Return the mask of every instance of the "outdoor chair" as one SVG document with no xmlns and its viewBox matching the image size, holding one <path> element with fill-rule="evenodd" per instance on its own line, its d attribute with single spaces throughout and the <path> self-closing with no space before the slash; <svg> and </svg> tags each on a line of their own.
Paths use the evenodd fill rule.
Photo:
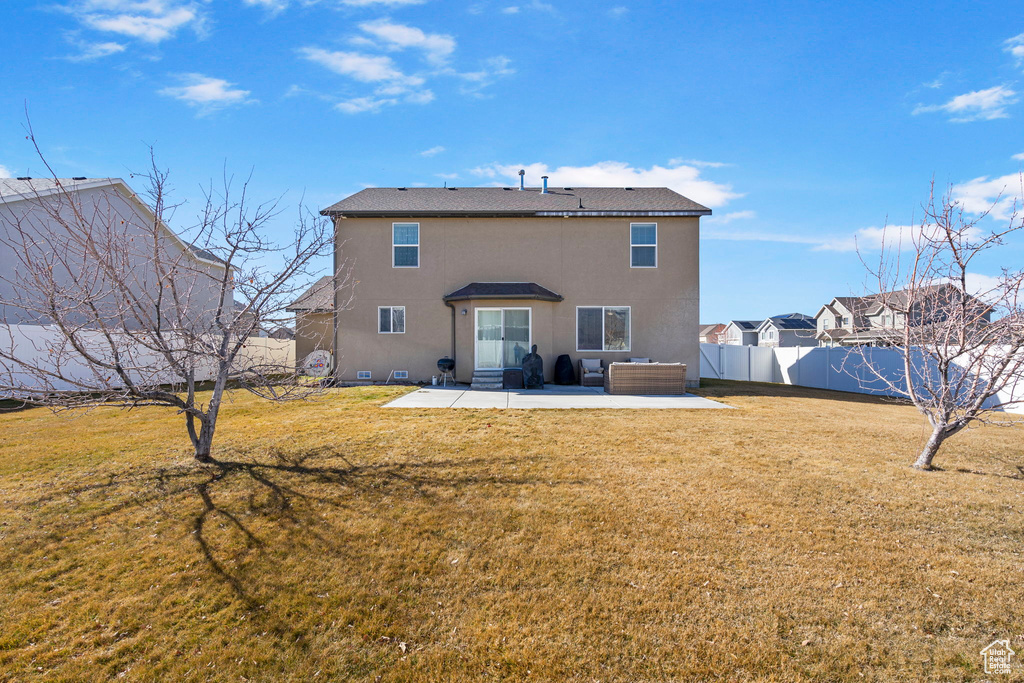
<svg viewBox="0 0 1024 683">
<path fill-rule="evenodd" d="M 604 386 L 604 373 L 605 369 L 600 359 L 579 359 L 579 377 L 581 386 L 591 386 L 600 387 Z"/>
</svg>

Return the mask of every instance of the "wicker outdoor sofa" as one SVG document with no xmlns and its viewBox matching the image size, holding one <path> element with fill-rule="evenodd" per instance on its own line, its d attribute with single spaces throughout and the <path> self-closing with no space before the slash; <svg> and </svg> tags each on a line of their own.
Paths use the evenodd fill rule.
<svg viewBox="0 0 1024 683">
<path fill-rule="evenodd" d="M 682 395 L 686 393 L 686 364 L 673 363 L 612 362 L 604 373 L 604 388 L 608 394 L 669 395 Z"/>
</svg>

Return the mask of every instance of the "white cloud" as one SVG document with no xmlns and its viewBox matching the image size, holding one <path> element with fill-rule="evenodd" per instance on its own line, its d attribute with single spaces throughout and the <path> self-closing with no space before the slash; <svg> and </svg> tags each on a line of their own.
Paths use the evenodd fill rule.
<svg viewBox="0 0 1024 683">
<path fill-rule="evenodd" d="M 299 49 L 299 53 L 309 60 L 339 74 L 348 76 L 363 82 L 391 81 L 408 85 L 422 85 L 423 79 L 406 75 L 397 68 L 390 57 L 378 55 L 370 55 L 354 52 L 330 51 L 319 48 L 308 47 Z"/>
<path fill-rule="evenodd" d="M 996 178 L 980 177 L 952 186 L 952 196 L 960 204 L 967 213 L 976 215 L 988 211 L 990 216 L 997 220 L 1008 220 L 1021 205 L 1021 201 L 1024 196 L 1023 180 L 1021 174 L 1009 174 Z"/>
<path fill-rule="evenodd" d="M 1024 153 L 1018 153 L 1020 154 L 1015 154 L 1010 157 L 1014 160 L 1020 161 L 1024 161 Z"/>
<path fill-rule="evenodd" d="M 731 185 L 716 182 L 699 177 L 701 172 L 697 167 L 684 165 L 654 166 L 648 169 L 633 167 L 624 162 L 606 161 L 583 167 L 564 166 L 552 169 L 544 163 L 522 164 L 491 164 L 471 170 L 478 176 L 489 178 L 507 178 L 510 184 L 518 184 L 518 170 L 525 169 L 529 181 L 539 180 L 540 176 L 547 175 L 551 178 L 551 184 L 555 186 L 627 187 L 640 186 L 668 187 L 697 202 L 713 208 L 723 206 L 729 201 L 743 195 L 733 191 Z"/>
<path fill-rule="evenodd" d="M 79 54 L 67 56 L 65 59 L 75 62 L 90 61 L 122 52 L 127 48 L 121 43 L 113 42 L 91 43 L 75 41 L 80 50 Z"/>
<path fill-rule="evenodd" d="M 620 18 L 627 14 L 629 10 L 628 7 L 622 6 L 617 6 L 608 10 L 608 15 L 615 19 Z"/>
<path fill-rule="evenodd" d="M 263 8 L 273 13 L 281 12 L 289 6 L 289 0 L 244 0 L 245 5 Z"/>
<path fill-rule="evenodd" d="M 175 87 L 166 87 L 157 92 L 162 95 L 172 97 L 199 109 L 201 115 L 230 106 L 246 104 L 254 102 L 248 98 L 250 91 L 231 87 L 235 84 L 222 79 L 213 78 L 197 73 L 190 73 L 176 76 L 183 84 Z"/>
<path fill-rule="evenodd" d="M 520 12 L 520 7 L 516 6 L 509 6 L 502 9 L 501 12 L 505 14 L 516 14 Z"/>
<path fill-rule="evenodd" d="M 1018 64 L 1024 63 L 1024 33 L 1021 34 L 1009 39 L 1004 42 L 1005 48 L 1003 48 L 1018 60 Z"/>
<path fill-rule="evenodd" d="M 155 44 L 172 37 L 182 28 L 190 27 L 200 34 L 204 29 L 205 17 L 200 3 L 190 0 L 75 0 L 62 8 L 77 18 L 84 26 L 98 31 L 115 33 Z"/>
<path fill-rule="evenodd" d="M 387 48 L 397 50 L 409 48 L 414 48 L 422 50 L 429 62 L 436 64 L 444 64 L 455 50 L 456 42 L 451 36 L 440 34 L 428 34 L 418 28 L 405 25 L 392 23 L 385 19 L 362 23 L 359 28 L 384 42 Z"/>
<path fill-rule="evenodd" d="M 733 165 L 725 162 L 701 161 L 703 160 L 690 159 L 674 158 L 669 160 L 669 165 L 686 165 L 704 168 L 721 168 Z"/>
<path fill-rule="evenodd" d="M 351 114 L 378 111 L 384 107 L 403 102 L 413 104 L 426 104 L 436 99 L 433 91 L 419 87 L 425 83 L 425 78 L 406 74 L 396 67 L 392 59 L 387 56 L 351 52 L 331 51 L 308 47 L 298 50 L 304 57 L 338 74 L 350 77 L 361 82 L 378 84 L 372 94 L 343 100 L 334 105 L 337 110 Z"/>
<path fill-rule="evenodd" d="M 344 113 L 353 114 L 368 112 L 376 112 L 385 106 L 396 104 L 398 100 L 392 98 L 386 99 L 379 99 L 371 97 L 360 97 L 338 102 L 335 106 L 336 109 Z"/>
<path fill-rule="evenodd" d="M 421 156 L 428 157 L 432 157 L 447 150 L 442 146 L 436 146 L 429 149 L 421 151 L 419 154 Z"/>
<path fill-rule="evenodd" d="M 452 180 L 456 179 L 460 177 L 458 173 L 437 173 L 435 176 L 447 180 Z"/>
<path fill-rule="evenodd" d="M 501 55 L 484 60 L 479 70 L 471 72 L 451 72 L 466 82 L 461 90 L 465 94 L 477 94 L 483 89 L 495 82 L 498 78 L 510 75 L 515 73 L 515 69 L 511 67 L 511 60 L 507 57 Z"/>
<path fill-rule="evenodd" d="M 7 167 L 3 165 L 0 165 L 0 178 L 12 178 L 11 174 Z"/>
<path fill-rule="evenodd" d="M 378 6 L 397 6 L 422 4 L 426 0 L 341 0 L 342 4 L 349 6 L 363 7 Z"/>
<path fill-rule="evenodd" d="M 1000 85 L 985 90 L 975 91 L 957 96 L 942 105 L 919 105 L 914 109 L 913 114 L 936 112 L 942 111 L 950 115 L 950 120 L 954 122 L 966 122 L 980 120 L 990 120 L 1009 117 L 1005 107 L 1018 102 L 1018 93 L 1005 85 Z"/>
<path fill-rule="evenodd" d="M 724 225 L 732 222 L 736 220 L 742 220 L 756 218 L 756 212 L 752 210 L 744 210 L 742 211 L 732 212 L 720 215 L 713 215 L 705 218 L 703 222 L 707 223 Z"/>
</svg>

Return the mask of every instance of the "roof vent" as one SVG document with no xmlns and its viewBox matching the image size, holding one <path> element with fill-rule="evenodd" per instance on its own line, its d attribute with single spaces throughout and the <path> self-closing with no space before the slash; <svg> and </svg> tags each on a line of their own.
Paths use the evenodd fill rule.
<svg viewBox="0 0 1024 683">
<path fill-rule="evenodd" d="M 81 181 L 81 180 L 85 180 L 88 179 L 84 176 L 76 176 L 78 177 L 73 177 L 72 180 Z"/>
<path fill-rule="evenodd" d="M 632 191 L 635 189 L 631 187 L 625 187 L 624 189 L 627 191 Z"/>
<path fill-rule="evenodd" d="M 30 180 L 33 178 L 29 177 L 18 177 L 15 179 L 20 180 Z"/>
<path fill-rule="evenodd" d="M 504 187 L 503 190 L 508 191 L 510 191 L 514 188 L 508 187 Z"/>
<path fill-rule="evenodd" d="M 519 190 L 524 190 L 525 171 L 524 169 L 520 169 L 518 173 L 518 174 L 520 178 L 520 185 Z"/>
<path fill-rule="evenodd" d="M 548 193 L 548 176 L 546 175 L 542 177 L 543 184 L 542 191 L 543 195 Z"/>
<path fill-rule="evenodd" d="M 452 191 L 457 191 L 458 188 L 454 187 L 450 187 L 445 189 Z"/>
<path fill-rule="evenodd" d="M 583 208 L 582 198 L 579 198 L 579 203 L 578 207 L 579 209 L 583 209 L 584 207 Z"/>
<path fill-rule="evenodd" d="M 399 191 L 407 191 L 407 188 L 403 187 L 400 187 L 396 189 Z"/>
<path fill-rule="evenodd" d="M 564 187 L 563 189 L 567 191 L 573 191 L 573 188 L 571 187 Z"/>
</svg>

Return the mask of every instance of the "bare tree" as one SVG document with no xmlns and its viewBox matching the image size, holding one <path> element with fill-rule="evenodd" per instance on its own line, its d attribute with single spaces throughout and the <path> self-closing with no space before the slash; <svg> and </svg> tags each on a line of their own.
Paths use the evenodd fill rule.
<svg viewBox="0 0 1024 683">
<path fill-rule="evenodd" d="M 31 184 L 33 196 L 15 203 L 0 203 L 0 247 L 15 264 L 0 271 L 0 349 L 0 394 L 56 409 L 83 408 L 97 405 L 170 407 L 181 413 L 197 460 L 208 462 L 225 389 L 236 385 L 270 400 L 300 399 L 323 389 L 319 383 L 303 378 L 294 363 L 253 357 L 249 337 L 262 328 L 281 325 L 289 317 L 284 308 L 314 280 L 314 262 L 333 250 L 333 230 L 328 220 L 301 210 L 291 241 L 282 247 L 266 238 L 271 221 L 279 214 L 277 202 L 254 204 L 249 198 L 249 180 L 236 185 L 227 175 L 215 193 L 211 185 L 194 227 L 181 238 L 169 230 L 164 220 L 175 207 L 169 203 L 168 174 L 154 164 L 148 173 L 133 176 L 148 185 L 144 202 L 123 185 L 88 191 L 54 176 Z M 345 288 L 347 268 L 336 259 L 335 287 Z"/>
<path fill-rule="evenodd" d="M 933 187 L 921 222 L 911 230 L 886 229 L 880 256 L 871 265 L 860 254 L 870 273 L 871 284 L 880 293 L 867 298 L 867 304 L 883 313 L 886 325 L 876 331 L 882 343 L 901 353 L 903 375 L 895 377 L 872 364 L 870 354 L 859 346 L 859 355 L 872 385 L 909 398 L 929 421 L 932 431 L 913 467 L 929 471 L 943 442 L 973 424 L 989 422 L 992 415 L 1022 400 L 1011 398 L 1018 382 L 1024 389 L 1024 271 L 1002 267 L 1000 275 L 985 286 L 972 286 L 976 270 L 991 266 L 992 258 L 1007 257 L 1008 240 L 1023 230 L 1015 211 L 999 229 L 985 230 L 980 226 L 987 213 L 970 218 L 949 191 L 937 198 Z M 1006 424 L 1005 417 L 995 422 Z"/>
</svg>

